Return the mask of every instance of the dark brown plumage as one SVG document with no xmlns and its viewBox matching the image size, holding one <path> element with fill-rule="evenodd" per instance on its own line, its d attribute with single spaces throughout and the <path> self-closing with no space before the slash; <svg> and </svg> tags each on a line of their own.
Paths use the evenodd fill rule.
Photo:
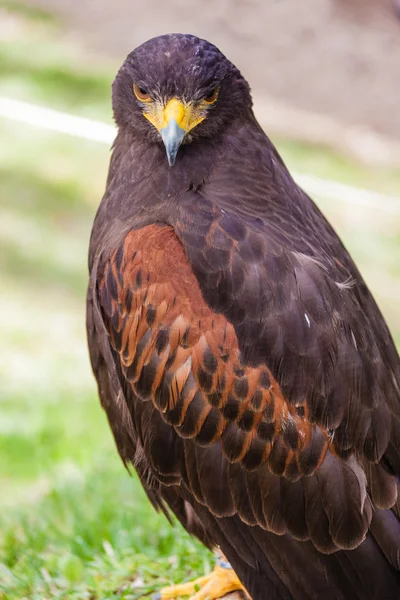
<svg viewBox="0 0 400 600">
<path fill-rule="evenodd" d="M 171 35 L 151 40 L 128 56 L 113 85 L 113 104 L 119 131 L 113 152 L 107 188 L 95 220 L 90 247 L 90 281 L 88 295 L 88 336 L 93 369 L 99 385 L 99 393 L 124 463 L 134 465 L 154 507 L 174 512 L 184 527 L 210 547 L 219 545 L 254 599 L 394 600 L 400 598 L 400 362 L 387 326 L 350 256 L 315 205 L 293 181 L 284 164 L 253 116 L 248 85 L 234 66 L 213 45 L 192 36 Z M 217 88 L 219 98 L 184 139 L 170 168 L 159 132 L 142 114 L 148 109 L 132 95 L 133 83 L 164 106 L 172 97 L 198 103 Z"/>
</svg>

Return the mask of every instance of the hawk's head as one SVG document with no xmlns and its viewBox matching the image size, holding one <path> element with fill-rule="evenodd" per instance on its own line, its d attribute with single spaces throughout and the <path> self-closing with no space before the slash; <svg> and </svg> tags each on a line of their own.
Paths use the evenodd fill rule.
<svg viewBox="0 0 400 600">
<path fill-rule="evenodd" d="M 234 65 L 213 45 L 192 35 L 170 34 L 155 38 L 145 43 L 129 54 L 118 73 L 113 85 L 113 107 L 115 119 L 120 128 L 129 128 L 138 136 L 147 137 L 151 142 L 164 143 L 170 167 L 175 163 L 177 153 L 181 144 L 190 143 L 200 138 L 214 138 L 228 126 L 250 112 L 252 103 L 248 84 Z"/>
</svg>

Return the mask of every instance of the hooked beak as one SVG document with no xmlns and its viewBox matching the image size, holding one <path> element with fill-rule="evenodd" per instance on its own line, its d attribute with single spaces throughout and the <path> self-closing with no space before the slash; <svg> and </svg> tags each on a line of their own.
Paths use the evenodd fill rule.
<svg viewBox="0 0 400 600">
<path fill-rule="evenodd" d="M 164 107 L 161 103 L 155 102 L 151 105 L 146 106 L 146 110 L 143 114 L 157 129 L 161 135 L 166 151 L 169 164 L 171 167 L 175 164 L 176 158 L 179 148 L 188 132 L 204 120 L 205 116 L 204 111 L 192 104 L 180 101 L 178 98 L 171 98 Z"/>
<path fill-rule="evenodd" d="M 176 119 L 172 118 L 164 128 L 160 129 L 160 133 L 165 146 L 168 162 L 171 168 L 174 165 L 176 158 L 177 153 L 185 135 L 187 133 L 184 128 L 180 127 Z"/>
</svg>

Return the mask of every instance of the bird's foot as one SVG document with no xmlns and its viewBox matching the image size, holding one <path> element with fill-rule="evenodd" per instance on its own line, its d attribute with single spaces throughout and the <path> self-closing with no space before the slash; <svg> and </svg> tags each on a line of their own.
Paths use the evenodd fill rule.
<svg viewBox="0 0 400 600">
<path fill-rule="evenodd" d="M 244 588 L 230 564 L 224 561 L 219 561 L 214 570 L 209 574 L 190 582 L 174 586 L 164 588 L 156 595 L 155 600 L 175 600 L 182 597 L 190 597 L 190 600 L 216 600 L 223 597 L 227 594 L 239 590 L 244 590 Z"/>
</svg>

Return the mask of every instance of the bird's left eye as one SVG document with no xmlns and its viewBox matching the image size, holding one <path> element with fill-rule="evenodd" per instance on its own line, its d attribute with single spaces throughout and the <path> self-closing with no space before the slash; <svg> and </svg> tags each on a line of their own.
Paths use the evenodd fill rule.
<svg viewBox="0 0 400 600">
<path fill-rule="evenodd" d="M 217 100 L 219 92 L 219 88 L 216 87 L 207 94 L 203 99 L 207 104 L 212 104 Z"/>
<path fill-rule="evenodd" d="M 146 89 L 137 85 L 138 84 L 134 83 L 133 88 L 134 93 L 137 99 L 141 102 L 147 102 L 151 101 L 151 97 Z"/>
</svg>

